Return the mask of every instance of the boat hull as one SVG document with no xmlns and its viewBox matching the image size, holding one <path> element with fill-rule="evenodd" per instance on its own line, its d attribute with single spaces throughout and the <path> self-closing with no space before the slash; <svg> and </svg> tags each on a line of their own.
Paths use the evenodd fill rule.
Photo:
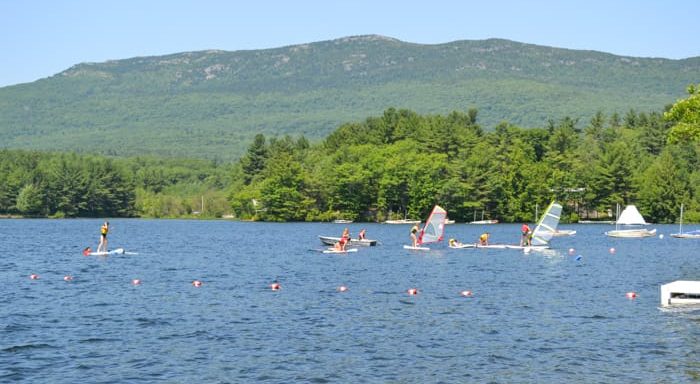
<svg viewBox="0 0 700 384">
<path fill-rule="evenodd" d="M 604 233 L 609 237 L 626 238 L 636 238 L 651 237 L 656 235 L 656 229 L 649 230 L 645 229 L 630 229 L 626 230 L 618 230 L 608 231 Z"/>
<path fill-rule="evenodd" d="M 351 239 L 349 242 L 350 245 L 355 246 L 377 246 L 377 240 L 363 239 L 365 240 L 355 239 Z M 333 245 L 340 241 L 340 237 L 318 236 L 321 242 L 326 245 Z"/>
<path fill-rule="evenodd" d="M 386 224 L 419 224 L 422 222 L 419 220 L 402 219 L 400 220 L 387 220 L 383 222 Z"/>
</svg>

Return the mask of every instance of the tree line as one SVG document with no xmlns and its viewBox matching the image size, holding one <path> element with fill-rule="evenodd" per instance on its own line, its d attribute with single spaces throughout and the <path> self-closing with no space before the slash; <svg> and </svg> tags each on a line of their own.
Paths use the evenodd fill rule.
<svg viewBox="0 0 700 384">
<path fill-rule="evenodd" d="M 221 165 L 211 161 L 187 159 L 167 159 L 150 157 L 118 158 L 70 153 L 52 153 L 18 150 L 0 150 L 0 214 L 36 217 L 183 217 L 191 216 L 216 217 L 230 211 L 225 190 L 230 183 L 231 165 Z M 204 202 L 205 210 L 201 209 Z"/>
<path fill-rule="evenodd" d="M 378 117 L 371 117 L 362 122 L 344 124 L 319 144 L 311 146 L 302 138 L 295 140 L 289 137 L 268 139 L 259 133 L 240 161 L 239 176 L 234 179 L 231 198 L 232 208 L 238 217 L 251 220 L 290 221 L 345 219 L 379 221 L 389 218 L 423 218 L 435 203 L 448 209 L 450 217 L 459 221 L 471 221 L 476 213 L 507 222 L 534 220 L 537 207 L 545 207 L 553 198 L 566 203 L 567 220 L 614 218 L 616 204 L 635 204 L 650 222 L 671 223 L 678 220 L 680 204 L 685 203 L 685 220 L 700 221 L 700 160 L 697 137 L 700 112 L 695 87 L 689 87 L 690 97 L 666 108 L 665 113 L 630 110 L 621 115 L 616 113 L 606 116 L 600 111 L 587 123 L 569 117 L 548 121 L 545 127 L 525 129 L 504 122 L 488 133 L 478 125 L 478 111 L 454 112 L 448 115 L 421 115 L 409 110 L 391 108 Z"/>
<path fill-rule="evenodd" d="M 421 115 L 410 110 L 389 108 L 381 115 L 342 125 L 320 142 L 312 144 L 305 138 L 256 136 L 241 160 L 231 163 L 192 159 L 146 157 L 116 158 L 85 154 L 8 150 L 0 150 L 0 214 L 46 217 L 220 217 L 231 214 L 238 219 L 276 221 L 326 221 L 334 219 L 381 221 L 390 218 L 423 218 L 435 203 L 444 206 L 453 220 L 468 221 L 483 216 L 507 222 L 534 220 L 536 209 L 556 199 L 565 203 L 566 220 L 612 218 L 616 204 L 635 204 L 649 221 L 663 223 L 677 222 L 681 202 L 686 206 L 685 221 L 700 221 L 700 92 L 692 85 L 687 98 L 667 107 L 664 112 L 630 111 L 608 115 L 599 112 L 587 122 L 568 117 L 548 121 L 544 127 L 526 129 L 504 122 L 487 132 L 479 125 L 477 109 L 443 115 Z"/>
</svg>

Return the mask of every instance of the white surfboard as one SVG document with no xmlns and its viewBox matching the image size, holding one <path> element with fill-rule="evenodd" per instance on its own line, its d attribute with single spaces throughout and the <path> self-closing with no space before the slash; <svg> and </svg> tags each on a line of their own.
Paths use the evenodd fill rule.
<svg viewBox="0 0 700 384">
<path fill-rule="evenodd" d="M 356 252 L 359 250 L 356 248 L 351 248 L 343 251 L 341 250 L 331 249 L 323 250 L 323 253 L 326 254 L 333 254 L 337 253 L 342 254 L 347 253 Z"/>
<path fill-rule="evenodd" d="M 425 247 L 418 246 L 414 247 L 409 245 L 404 245 L 403 248 L 405 249 L 412 250 L 416 250 L 427 251 L 431 249 L 427 247 Z"/>
<path fill-rule="evenodd" d="M 118 248 L 116 249 L 104 252 L 90 252 L 89 255 L 96 256 L 100 256 L 116 254 L 124 254 L 125 252 L 126 251 L 122 248 Z"/>
</svg>

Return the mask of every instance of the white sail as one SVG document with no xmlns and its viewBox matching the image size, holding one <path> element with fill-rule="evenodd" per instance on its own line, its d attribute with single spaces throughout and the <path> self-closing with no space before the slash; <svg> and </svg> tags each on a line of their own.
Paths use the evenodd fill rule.
<svg viewBox="0 0 700 384">
<path fill-rule="evenodd" d="M 542 217 L 540 219 L 537 226 L 534 231 L 531 241 L 531 246 L 540 246 L 547 245 L 551 239 L 556 233 L 562 210 L 562 206 L 556 202 L 552 202 L 546 210 Z"/>
<path fill-rule="evenodd" d="M 442 241 L 444 232 L 445 221 L 447 214 L 446 210 L 436 205 L 433 209 L 425 225 L 422 230 L 418 239 L 418 244 L 423 244 Z"/>
<path fill-rule="evenodd" d="M 645 225 L 647 224 L 643 217 L 634 205 L 627 205 L 623 211 L 620 215 L 617 221 L 617 224 L 622 225 Z"/>
</svg>

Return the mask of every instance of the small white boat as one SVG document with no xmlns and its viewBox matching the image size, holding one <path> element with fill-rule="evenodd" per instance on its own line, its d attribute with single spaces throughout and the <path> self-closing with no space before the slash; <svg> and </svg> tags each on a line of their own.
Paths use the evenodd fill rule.
<svg viewBox="0 0 700 384">
<path fill-rule="evenodd" d="M 348 224 L 353 223 L 353 220 L 339 219 L 335 219 L 337 220 L 333 220 L 333 223 L 338 224 Z"/>
<path fill-rule="evenodd" d="M 491 220 L 483 220 L 473 221 L 468 224 L 479 224 L 484 225 L 493 224 L 497 224 L 498 222 L 498 220 L 493 219 Z"/>
<path fill-rule="evenodd" d="M 696 230 L 687 232 L 684 233 L 682 228 L 683 226 L 683 213 L 684 213 L 683 209 L 684 207 L 682 203 L 681 205 L 680 214 L 679 233 L 669 235 L 675 238 L 681 238 L 700 239 L 700 230 Z"/>
<path fill-rule="evenodd" d="M 377 240 L 363 239 L 350 239 L 349 244 L 355 246 L 377 246 Z M 322 243 L 326 245 L 333 245 L 340 241 L 340 237 L 322 236 L 319 235 L 319 238 Z"/>
<path fill-rule="evenodd" d="M 386 224 L 420 224 L 421 222 L 420 220 L 406 219 L 401 219 L 397 220 L 387 220 L 383 222 Z"/>
<path fill-rule="evenodd" d="M 677 305 L 700 304 L 700 281 L 693 281 L 679 280 L 670 283 L 664 284 L 660 286 L 660 302 L 662 307 Z"/>
<path fill-rule="evenodd" d="M 455 222 L 455 220 L 447 219 L 446 217 L 445 222 L 446 226 L 448 224 L 454 224 Z"/>
<path fill-rule="evenodd" d="M 614 230 L 605 232 L 606 235 L 610 237 L 625 238 L 635 238 L 652 237 L 656 235 L 656 229 L 649 230 L 644 228 L 638 229 L 632 229 Z"/>
<path fill-rule="evenodd" d="M 647 223 L 634 205 L 628 205 L 618 216 L 616 223 L 616 229 L 604 233 L 609 237 L 628 238 L 636 238 L 651 237 L 656 235 L 656 229 L 637 228 L 625 229 L 619 229 L 619 225 L 633 225 L 637 226 L 642 225 L 647 225 Z M 619 213 L 619 204 L 616 209 Z"/>
<path fill-rule="evenodd" d="M 683 233 L 673 234 L 669 235 L 676 238 L 697 239 L 700 239 L 700 230 L 695 230 L 694 231 L 690 231 Z"/>
<path fill-rule="evenodd" d="M 468 223 L 471 224 L 484 225 L 493 224 L 497 224 L 499 220 L 491 219 L 484 219 L 484 211 L 482 211 L 481 220 L 476 220 L 476 210 L 474 213 L 474 220 Z"/>
<path fill-rule="evenodd" d="M 579 220 L 578 223 L 581 224 L 615 224 L 615 221 L 605 220 L 599 220 L 601 221 L 595 220 Z"/>
<path fill-rule="evenodd" d="M 567 230 L 561 229 L 563 230 L 558 230 L 554 232 L 554 237 L 558 237 L 571 236 L 576 234 L 576 230 Z"/>
</svg>

